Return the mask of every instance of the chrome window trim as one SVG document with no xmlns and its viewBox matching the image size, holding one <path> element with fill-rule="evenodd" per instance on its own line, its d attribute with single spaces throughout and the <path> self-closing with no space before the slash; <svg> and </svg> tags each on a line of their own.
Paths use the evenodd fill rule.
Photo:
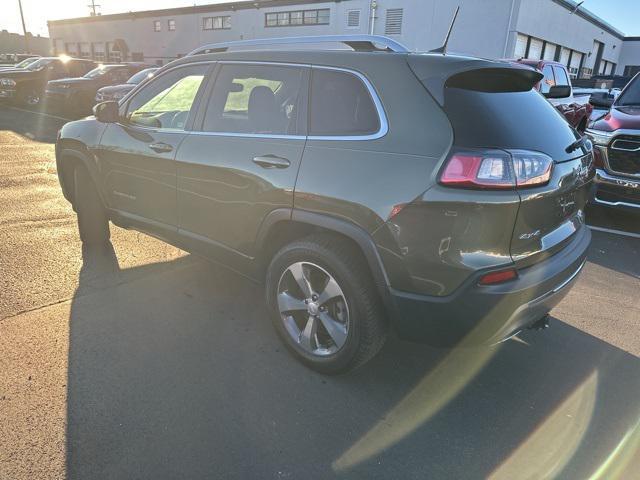
<svg viewBox="0 0 640 480">
<path fill-rule="evenodd" d="M 354 75 L 360 79 L 367 89 L 371 97 L 377 112 L 380 125 L 380 129 L 376 133 L 364 135 L 324 136 L 302 135 L 270 134 L 259 134 L 232 132 L 186 131 L 185 133 L 193 135 L 225 136 L 239 138 L 253 138 L 289 140 L 302 139 L 318 141 L 361 141 L 376 140 L 386 136 L 389 130 L 388 120 L 381 101 L 375 89 L 366 76 L 359 72 L 349 69 L 340 67 L 318 66 L 312 64 L 259 61 L 235 60 L 223 60 L 213 63 L 226 64 L 242 64 L 276 66 L 283 66 L 338 71 Z"/>
</svg>

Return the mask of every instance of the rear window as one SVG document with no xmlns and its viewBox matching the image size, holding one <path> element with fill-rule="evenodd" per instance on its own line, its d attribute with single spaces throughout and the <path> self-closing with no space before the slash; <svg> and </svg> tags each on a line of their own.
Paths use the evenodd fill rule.
<svg viewBox="0 0 640 480">
<path fill-rule="evenodd" d="M 367 88 L 361 79 L 356 75 L 346 72 L 322 69 L 314 69 L 312 78 L 309 129 L 309 135 L 314 136 L 363 136 L 377 133 L 380 129 L 380 120 L 373 100 Z"/>
<path fill-rule="evenodd" d="M 445 91 L 445 101 L 444 108 L 453 126 L 456 146 L 525 149 L 543 152 L 558 161 L 569 159 L 575 156 L 567 153 L 565 149 L 578 138 L 563 116 L 540 94 L 534 90 L 502 92 L 485 92 L 447 87 Z"/>
</svg>

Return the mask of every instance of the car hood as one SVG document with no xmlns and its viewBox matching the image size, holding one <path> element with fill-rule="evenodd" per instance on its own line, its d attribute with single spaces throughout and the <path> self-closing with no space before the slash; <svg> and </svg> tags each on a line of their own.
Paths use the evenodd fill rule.
<svg viewBox="0 0 640 480">
<path fill-rule="evenodd" d="M 640 130 L 640 106 L 613 106 L 606 115 L 593 123 L 591 128 L 604 131 L 613 131 L 621 129 L 625 129 Z"/>
<path fill-rule="evenodd" d="M 4 78 L 21 79 L 19 80 L 26 79 L 37 78 L 41 77 L 41 71 L 33 71 L 25 69 L 11 69 L 7 70 L 0 70 L 0 78 Z"/>
<path fill-rule="evenodd" d="M 88 85 L 94 82 L 92 79 L 81 77 L 76 78 L 66 78 L 55 80 L 48 81 L 50 85 L 60 85 L 64 84 L 71 85 Z"/>
<path fill-rule="evenodd" d="M 111 94 L 123 92 L 128 92 L 137 86 L 133 84 L 119 84 L 121 85 L 116 85 L 103 87 L 98 90 L 100 93 L 107 94 Z"/>
</svg>

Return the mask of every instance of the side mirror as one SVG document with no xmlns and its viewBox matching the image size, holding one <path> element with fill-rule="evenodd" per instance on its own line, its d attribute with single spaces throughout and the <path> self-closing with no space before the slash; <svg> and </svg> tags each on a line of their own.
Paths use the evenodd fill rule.
<svg viewBox="0 0 640 480">
<path fill-rule="evenodd" d="M 543 94 L 547 98 L 553 98 L 551 99 L 569 97 L 571 94 L 571 87 L 567 85 L 557 86 L 551 86 L 548 92 Z"/>
<path fill-rule="evenodd" d="M 119 111 L 119 106 L 118 102 L 114 101 L 108 101 L 99 103 L 93 107 L 93 112 L 97 120 L 103 123 L 114 123 L 118 122 L 120 118 Z"/>
</svg>

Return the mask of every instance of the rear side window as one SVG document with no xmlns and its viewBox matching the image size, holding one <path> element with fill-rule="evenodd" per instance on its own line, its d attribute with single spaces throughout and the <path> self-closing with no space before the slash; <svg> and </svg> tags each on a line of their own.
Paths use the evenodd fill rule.
<svg viewBox="0 0 640 480">
<path fill-rule="evenodd" d="M 207 107 L 203 128 L 210 132 L 278 135 L 299 135 L 298 121 L 299 103 L 302 85 L 303 69 L 298 67 L 238 64 L 239 65 L 223 65 L 216 79 L 212 94 Z"/>
<path fill-rule="evenodd" d="M 554 69 L 556 84 L 558 86 L 570 86 L 569 80 L 567 76 L 566 72 L 563 68 L 555 66 L 552 68 Z"/>
<path fill-rule="evenodd" d="M 309 128 L 309 136 L 363 136 L 377 133 L 381 127 L 377 110 L 368 89 L 359 77 L 351 73 L 340 71 L 324 69 L 314 69 L 312 77 Z"/>
</svg>

